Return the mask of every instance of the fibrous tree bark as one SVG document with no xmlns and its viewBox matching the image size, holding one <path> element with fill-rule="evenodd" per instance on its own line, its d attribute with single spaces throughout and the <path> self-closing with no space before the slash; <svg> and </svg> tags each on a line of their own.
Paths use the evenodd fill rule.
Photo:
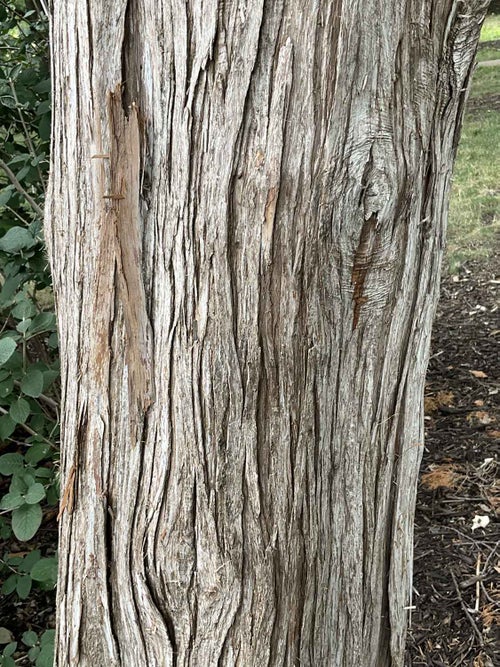
<svg viewBox="0 0 500 667">
<path fill-rule="evenodd" d="M 323 667 L 402 665 L 411 586 L 412 536 L 416 483 L 423 442 L 422 398 L 431 326 L 437 298 L 451 171 L 480 28 L 488 3 L 484 0 L 303 0 L 70 0 L 53 4 L 52 35 L 54 109 L 51 177 L 46 213 L 46 235 L 58 307 L 64 389 L 57 665 L 92 667 L 305 665 Z"/>
</svg>

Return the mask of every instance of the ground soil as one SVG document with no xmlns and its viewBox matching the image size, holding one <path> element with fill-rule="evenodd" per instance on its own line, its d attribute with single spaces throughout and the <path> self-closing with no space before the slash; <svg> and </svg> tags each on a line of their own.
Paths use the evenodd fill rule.
<svg viewBox="0 0 500 667">
<path fill-rule="evenodd" d="M 500 525 L 499 521 L 500 499 L 500 415 L 499 370 L 500 310 L 498 300 L 500 284 L 500 260 L 489 262 L 489 269 L 476 266 L 464 267 L 458 276 L 444 278 L 434 331 L 426 388 L 426 436 L 416 511 L 413 602 L 414 607 L 408 641 L 407 666 L 493 667 L 500 664 Z"/>
</svg>

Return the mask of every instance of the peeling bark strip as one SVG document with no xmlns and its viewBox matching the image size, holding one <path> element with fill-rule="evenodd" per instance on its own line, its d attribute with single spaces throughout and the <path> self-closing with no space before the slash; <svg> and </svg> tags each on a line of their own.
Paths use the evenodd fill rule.
<svg viewBox="0 0 500 667">
<path fill-rule="evenodd" d="M 56 667 L 402 667 L 411 588 L 413 512 L 423 430 L 421 407 L 432 320 L 437 299 L 451 168 L 486 0 L 275 0 L 69 0 L 52 4 L 53 101 L 52 164 L 45 232 L 58 305 L 63 385 L 62 485 Z"/>
<path fill-rule="evenodd" d="M 119 301 L 123 308 L 126 331 L 127 369 L 129 382 L 131 419 L 140 419 L 151 405 L 153 394 L 151 369 L 152 361 L 152 340 L 143 279 L 142 252 L 142 228 L 139 197 L 140 185 L 141 148 L 138 111 L 134 102 L 128 110 L 128 115 L 123 111 L 122 94 L 122 86 L 118 85 L 115 90 L 108 95 L 109 135 L 111 139 L 110 156 L 110 178 L 111 192 L 103 197 L 113 201 L 108 210 L 108 220 L 115 230 L 117 247 L 116 253 Z M 139 417 L 134 416 L 134 409 L 139 409 Z"/>
</svg>

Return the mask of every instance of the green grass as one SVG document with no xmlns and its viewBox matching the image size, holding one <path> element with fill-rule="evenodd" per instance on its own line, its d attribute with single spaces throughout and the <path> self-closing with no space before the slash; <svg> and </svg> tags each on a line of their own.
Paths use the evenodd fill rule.
<svg viewBox="0 0 500 667">
<path fill-rule="evenodd" d="M 466 113 L 454 172 L 451 196 L 448 233 L 447 259 L 449 270 L 455 273 L 464 262 L 474 260 L 485 261 L 494 254 L 500 243 L 500 112 L 492 102 L 492 97 L 500 94 L 500 66 L 486 66 L 475 69 L 470 96 L 474 102 L 475 109 L 473 113 Z M 500 40 L 500 14 L 487 16 L 479 39 L 482 43 Z M 495 45 L 488 45 L 478 51 L 477 61 L 500 59 L 500 49 Z M 478 102 L 482 97 L 484 102 Z"/>
<path fill-rule="evenodd" d="M 464 261 L 485 259 L 495 253 L 495 248 L 500 238 L 500 182 L 498 176 L 500 170 L 500 111 L 485 111 L 473 116 L 469 115 L 464 124 L 454 173 L 450 209 L 447 256 L 450 271 L 455 272 Z"/>
<path fill-rule="evenodd" d="M 481 33 L 480 40 L 482 42 L 492 41 L 500 39 L 500 14 L 491 14 L 486 17 Z"/>
<path fill-rule="evenodd" d="M 478 50 L 476 59 L 479 62 L 491 60 L 500 60 L 500 46 L 498 47 L 485 47 Z"/>
<path fill-rule="evenodd" d="M 474 98 L 500 94 L 500 66 L 484 66 L 482 67 L 477 67 L 476 71 L 474 72 L 470 96 Z"/>
</svg>

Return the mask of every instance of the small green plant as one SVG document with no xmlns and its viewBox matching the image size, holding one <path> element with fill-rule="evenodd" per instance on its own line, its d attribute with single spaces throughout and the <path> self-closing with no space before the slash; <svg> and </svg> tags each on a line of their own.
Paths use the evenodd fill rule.
<svg viewBox="0 0 500 667">
<path fill-rule="evenodd" d="M 15 591 L 20 600 L 26 599 L 29 595 L 32 589 L 33 582 L 36 582 L 41 590 L 49 590 L 55 586 L 57 575 L 57 559 L 55 556 L 42 558 L 40 550 L 36 549 L 23 556 L 5 554 L 0 561 L 0 565 L 10 573 L 2 585 L 1 592 L 5 595 L 9 595 Z"/>
<path fill-rule="evenodd" d="M 0 667 L 15 667 L 16 664 L 13 655 L 15 653 L 17 646 L 17 642 L 9 642 L 4 648 L 0 656 Z"/>
<path fill-rule="evenodd" d="M 54 630 L 48 630 L 43 632 L 39 635 L 31 630 L 23 632 L 21 641 L 26 648 L 27 656 L 31 664 L 35 665 L 35 667 L 52 667 L 54 659 L 54 644 L 55 634 Z M 12 640 L 12 633 L 4 627 L 0 627 L 0 644 L 3 648 L 0 654 L 0 667 L 16 667 L 16 662 L 14 656 L 19 649 L 19 643 Z"/>
<path fill-rule="evenodd" d="M 55 634 L 54 630 L 48 630 L 39 635 L 32 631 L 28 631 L 22 634 L 22 641 L 25 646 L 29 648 L 28 653 L 28 657 L 31 663 L 38 667 L 52 667 L 54 659 L 54 644 Z"/>
</svg>

